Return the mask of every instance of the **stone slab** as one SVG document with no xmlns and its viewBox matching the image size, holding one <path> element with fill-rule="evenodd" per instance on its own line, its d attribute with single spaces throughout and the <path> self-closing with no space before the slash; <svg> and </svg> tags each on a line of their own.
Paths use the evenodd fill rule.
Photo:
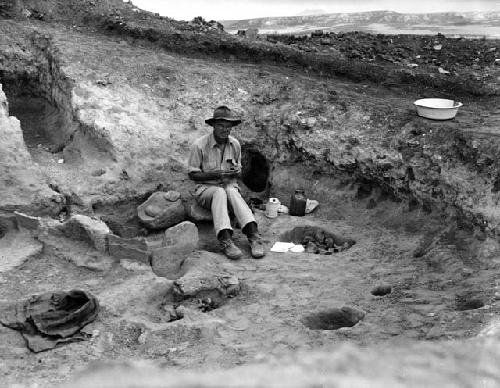
<svg viewBox="0 0 500 388">
<path fill-rule="evenodd" d="M 140 262 L 149 264 L 150 260 L 150 254 L 148 250 L 148 244 L 144 238 L 124 238 L 111 234 L 108 237 L 108 244 L 109 254 L 113 257 L 120 259 L 126 259 Z"/>
<path fill-rule="evenodd" d="M 17 211 L 15 212 L 14 213 L 16 218 L 17 224 L 19 228 L 24 228 L 28 230 L 34 231 L 39 229 L 41 225 L 41 219 L 40 217 L 30 216 L 26 214 Z"/>
<path fill-rule="evenodd" d="M 82 215 L 73 215 L 63 226 L 66 237 L 81 241 L 85 241 L 102 253 L 107 253 L 108 242 L 108 236 L 111 232 L 106 224 L 99 220 L 90 218 L 90 217 Z"/>
</svg>

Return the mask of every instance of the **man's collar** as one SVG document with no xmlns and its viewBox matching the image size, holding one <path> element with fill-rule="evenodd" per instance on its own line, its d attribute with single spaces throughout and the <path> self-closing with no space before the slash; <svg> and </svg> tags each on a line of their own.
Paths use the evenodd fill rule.
<svg viewBox="0 0 500 388">
<path fill-rule="evenodd" d="M 216 146 L 218 146 L 218 144 L 215 139 L 213 132 L 212 132 L 209 137 L 209 142 L 210 148 L 212 148 Z M 231 144 L 233 143 L 233 138 L 230 136 L 229 135 L 227 142 Z"/>
</svg>

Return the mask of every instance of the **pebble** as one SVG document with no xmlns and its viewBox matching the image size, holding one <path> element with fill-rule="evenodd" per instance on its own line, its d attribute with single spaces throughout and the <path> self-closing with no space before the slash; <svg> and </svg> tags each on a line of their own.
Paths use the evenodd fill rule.
<svg viewBox="0 0 500 388">
<path fill-rule="evenodd" d="M 103 168 L 99 168 L 101 169 L 98 169 L 94 171 L 93 171 L 91 175 L 95 177 L 101 176 L 105 174 L 106 172 L 107 171 Z"/>
<path fill-rule="evenodd" d="M 143 332 L 138 338 L 137 340 L 139 344 L 144 345 L 146 343 L 147 337 L 147 332 Z"/>
<path fill-rule="evenodd" d="M 434 339 L 442 337 L 444 334 L 443 330 L 438 326 L 433 326 L 429 331 L 426 336 L 427 339 Z"/>
</svg>

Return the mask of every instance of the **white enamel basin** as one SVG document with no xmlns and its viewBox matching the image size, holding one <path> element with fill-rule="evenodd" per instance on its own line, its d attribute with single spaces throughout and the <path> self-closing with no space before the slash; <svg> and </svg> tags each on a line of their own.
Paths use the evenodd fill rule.
<svg viewBox="0 0 500 388">
<path fill-rule="evenodd" d="M 419 116 L 436 120 L 446 120 L 454 118 L 458 111 L 458 110 L 463 104 L 459 102 L 453 100 L 437 98 L 426 98 L 424 99 L 420 99 L 414 102 L 417 109 L 417 113 Z"/>
</svg>

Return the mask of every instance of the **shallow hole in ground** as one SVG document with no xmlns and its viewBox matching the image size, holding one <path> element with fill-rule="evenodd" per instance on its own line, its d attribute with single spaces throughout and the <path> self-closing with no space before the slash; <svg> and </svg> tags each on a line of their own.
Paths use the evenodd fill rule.
<svg viewBox="0 0 500 388">
<path fill-rule="evenodd" d="M 113 234 L 125 238 L 130 238 L 149 235 L 150 233 L 145 226 L 140 223 L 137 213 L 137 207 L 147 200 L 151 193 L 146 193 L 146 194 L 117 201 L 109 202 L 97 202 L 91 205 L 95 214 L 104 222 L 108 225 Z"/>
<path fill-rule="evenodd" d="M 472 310 L 481 308 L 485 306 L 484 300 L 473 292 L 468 293 L 458 294 L 455 298 L 456 306 L 456 310 L 461 311 Z"/>
<path fill-rule="evenodd" d="M 343 307 L 341 308 L 334 308 L 318 312 L 307 316 L 302 319 L 303 324 L 311 330 L 337 330 L 343 327 L 354 327 L 358 322 L 364 318 L 365 313 L 360 310 L 348 307 Z"/>
<path fill-rule="evenodd" d="M 392 291 L 392 287 L 389 285 L 378 285 L 372 289 L 371 294 L 375 296 L 384 296 L 390 294 Z"/>
<path fill-rule="evenodd" d="M 262 192 L 266 190 L 268 186 L 270 167 L 269 163 L 265 156 L 258 151 L 250 146 L 242 146 L 242 181 L 248 188 L 254 192 Z"/>
<path fill-rule="evenodd" d="M 329 255 L 334 253 L 343 251 L 348 249 L 356 243 L 353 239 L 343 237 L 316 226 L 300 226 L 284 233 L 280 237 L 280 241 L 288 242 L 292 242 L 296 244 L 302 244 L 305 248 L 306 252 L 311 253 Z"/>
</svg>

